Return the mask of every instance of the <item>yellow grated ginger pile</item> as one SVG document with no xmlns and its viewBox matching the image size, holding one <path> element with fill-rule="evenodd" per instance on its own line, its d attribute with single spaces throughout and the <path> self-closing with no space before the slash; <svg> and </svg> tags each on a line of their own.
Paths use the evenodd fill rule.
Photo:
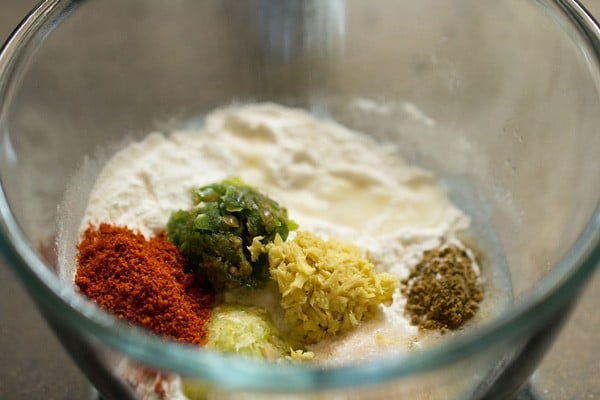
<svg viewBox="0 0 600 400">
<path fill-rule="evenodd" d="M 392 295 L 400 283 L 397 277 L 387 273 L 375 273 L 373 264 L 366 259 L 359 248 L 350 243 L 331 239 L 325 241 L 310 232 L 299 231 L 293 240 L 284 242 L 278 235 L 274 241 L 266 246 L 272 278 L 276 281 L 282 296 L 282 304 L 285 314 L 285 321 L 294 337 L 307 343 L 315 343 L 327 336 L 334 336 L 348 331 L 356 327 L 360 321 L 371 318 L 378 312 L 380 303 L 389 306 L 392 302 Z"/>
</svg>

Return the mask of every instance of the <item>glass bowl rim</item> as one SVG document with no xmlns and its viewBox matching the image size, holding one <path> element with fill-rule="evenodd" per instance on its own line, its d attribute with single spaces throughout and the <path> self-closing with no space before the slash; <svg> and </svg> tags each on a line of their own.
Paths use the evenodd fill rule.
<svg viewBox="0 0 600 400">
<path fill-rule="evenodd" d="M 464 358 L 486 347 L 509 340 L 537 328 L 570 300 L 590 276 L 600 261 L 600 205 L 596 207 L 593 216 L 567 253 L 536 286 L 536 290 L 494 321 L 472 329 L 449 342 L 414 353 L 338 367 L 320 367 L 316 365 L 272 364 L 162 340 L 140 328 L 131 327 L 98 308 L 59 280 L 40 257 L 13 216 L 2 185 L 0 187 L 0 252 L 21 280 L 40 307 L 57 320 L 103 342 L 112 348 L 149 365 L 205 379 L 225 387 L 264 390 L 285 390 L 328 389 L 378 383 L 436 368 Z M 50 30 L 53 16 L 66 17 L 81 0 L 45 0 L 32 10 L 10 37 L 0 52 L 0 112 L 4 110 L 8 85 L 3 75 L 13 67 L 12 62 L 30 44 L 31 38 L 45 29 Z M 568 16 L 592 51 L 596 70 L 600 61 L 600 29 L 597 23 L 577 0 L 550 0 Z"/>
</svg>

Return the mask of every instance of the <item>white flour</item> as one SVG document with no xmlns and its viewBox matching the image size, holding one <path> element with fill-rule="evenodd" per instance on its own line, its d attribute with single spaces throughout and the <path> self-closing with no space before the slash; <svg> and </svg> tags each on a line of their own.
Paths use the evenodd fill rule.
<svg viewBox="0 0 600 400">
<path fill-rule="evenodd" d="M 266 193 L 288 209 L 288 214 L 304 230 L 351 241 L 366 250 L 369 258 L 380 270 L 391 272 L 404 279 L 426 249 L 437 247 L 445 240 L 457 240 L 455 234 L 469 227 L 469 218 L 450 203 L 444 191 L 429 172 L 405 164 L 391 145 L 382 144 L 330 121 L 320 120 L 304 111 L 271 104 L 259 104 L 221 109 L 207 115 L 202 130 L 175 132 L 167 136 L 156 132 L 122 149 L 105 165 L 92 190 L 79 231 L 84 230 L 90 223 L 109 222 L 139 230 L 147 236 L 164 229 L 171 212 L 191 207 L 190 189 L 230 177 L 238 177 Z M 326 340 L 310 347 L 319 361 L 329 363 L 355 362 L 389 349 L 406 349 L 416 342 L 417 331 L 403 315 L 404 300 L 398 291 L 392 306 L 384 309 L 380 317 L 366 323 L 346 336 Z M 61 276 L 72 279 L 75 269 L 68 252 L 63 258 Z"/>
<path fill-rule="evenodd" d="M 143 141 L 131 144 L 112 158 L 102 171 L 92 192 L 82 225 L 82 230 L 90 222 L 109 221 L 140 229 L 146 236 L 164 228 L 171 211 L 192 205 L 189 189 L 235 175 L 263 190 L 286 206 L 303 229 L 312 229 L 355 239 L 359 233 L 378 238 L 391 235 L 403 238 L 402 242 L 418 240 L 414 238 L 443 233 L 468 224 L 468 220 L 450 204 L 432 175 L 418 168 L 407 166 L 395 152 L 393 147 L 376 143 L 333 122 L 320 120 L 303 111 L 270 104 L 261 104 L 217 111 L 207 116 L 204 130 L 196 132 L 176 132 L 168 137 L 158 133 L 151 134 Z"/>
</svg>

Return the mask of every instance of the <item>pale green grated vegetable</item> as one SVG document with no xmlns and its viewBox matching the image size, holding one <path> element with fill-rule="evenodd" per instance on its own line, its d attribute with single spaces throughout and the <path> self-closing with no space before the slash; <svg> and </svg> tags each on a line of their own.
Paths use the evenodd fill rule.
<svg viewBox="0 0 600 400">
<path fill-rule="evenodd" d="M 265 309 L 258 307 L 233 304 L 222 304 L 213 309 L 210 320 L 205 327 L 209 331 L 206 347 L 229 353 L 235 353 L 276 362 L 285 361 L 300 361 L 313 359 L 314 354 L 298 348 L 296 344 L 286 339 L 274 325 L 269 315 Z M 189 400 L 204 400 L 208 398 L 221 398 L 219 389 L 206 382 L 185 378 L 182 382 L 182 391 Z"/>
<path fill-rule="evenodd" d="M 285 359 L 312 359 L 312 354 L 295 348 L 294 344 L 284 338 L 275 326 L 266 310 L 258 307 L 224 304 L 214 308 L 210 319 L 206 326 L 208 332 L 207 347 L 216 349 L 224 352 L 235 353 L 272 360 Z"/>
</svg>

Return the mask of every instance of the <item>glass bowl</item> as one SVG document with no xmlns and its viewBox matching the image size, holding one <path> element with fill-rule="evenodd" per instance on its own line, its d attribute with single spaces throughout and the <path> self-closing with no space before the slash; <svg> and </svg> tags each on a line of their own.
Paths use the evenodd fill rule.
<svg viewBox="0 0 600 400">
<path fill-rule="evenodd" d="M 0 214 L 0 248 L 69 353 L 105 399 L 124 399 L 144 396 L 132 388 L 122 366 L 157 385 L 171 373 L 192 381 L 216 398 L 507 398 L 524 384 L 544 354 L 600 258 L 600 187 L 596 178 L 600 167 L 599 31 L 597 24 L 575 0 L 485 2 L 470 0 L 448 2 L 274 1 L 73 1 L 45 0 L 26 17 L 0 52 Z M 406 160 L 434 171 L 447 186 L 452 200 L 474 218 L 474 234 L 485 232 L 493 249 L 488 258 L 506 269 L 515 299 L 492 319 L 440 344 L 403 355 L 339 367 L 269 364 L 168 342 L 120 322 L 88 301 L 57 276 L 56 236 L 62 222 L 58 216 L 68 183 L 89 156 L 128 137 L 139 138 L 158 127 L 166 131 L 224 104 L 269 101 L 304 108 L 380 139 L 397 143 Z M 83 211 L 75 208 L 61 212 L 76 221 Z"/>
</svg>

